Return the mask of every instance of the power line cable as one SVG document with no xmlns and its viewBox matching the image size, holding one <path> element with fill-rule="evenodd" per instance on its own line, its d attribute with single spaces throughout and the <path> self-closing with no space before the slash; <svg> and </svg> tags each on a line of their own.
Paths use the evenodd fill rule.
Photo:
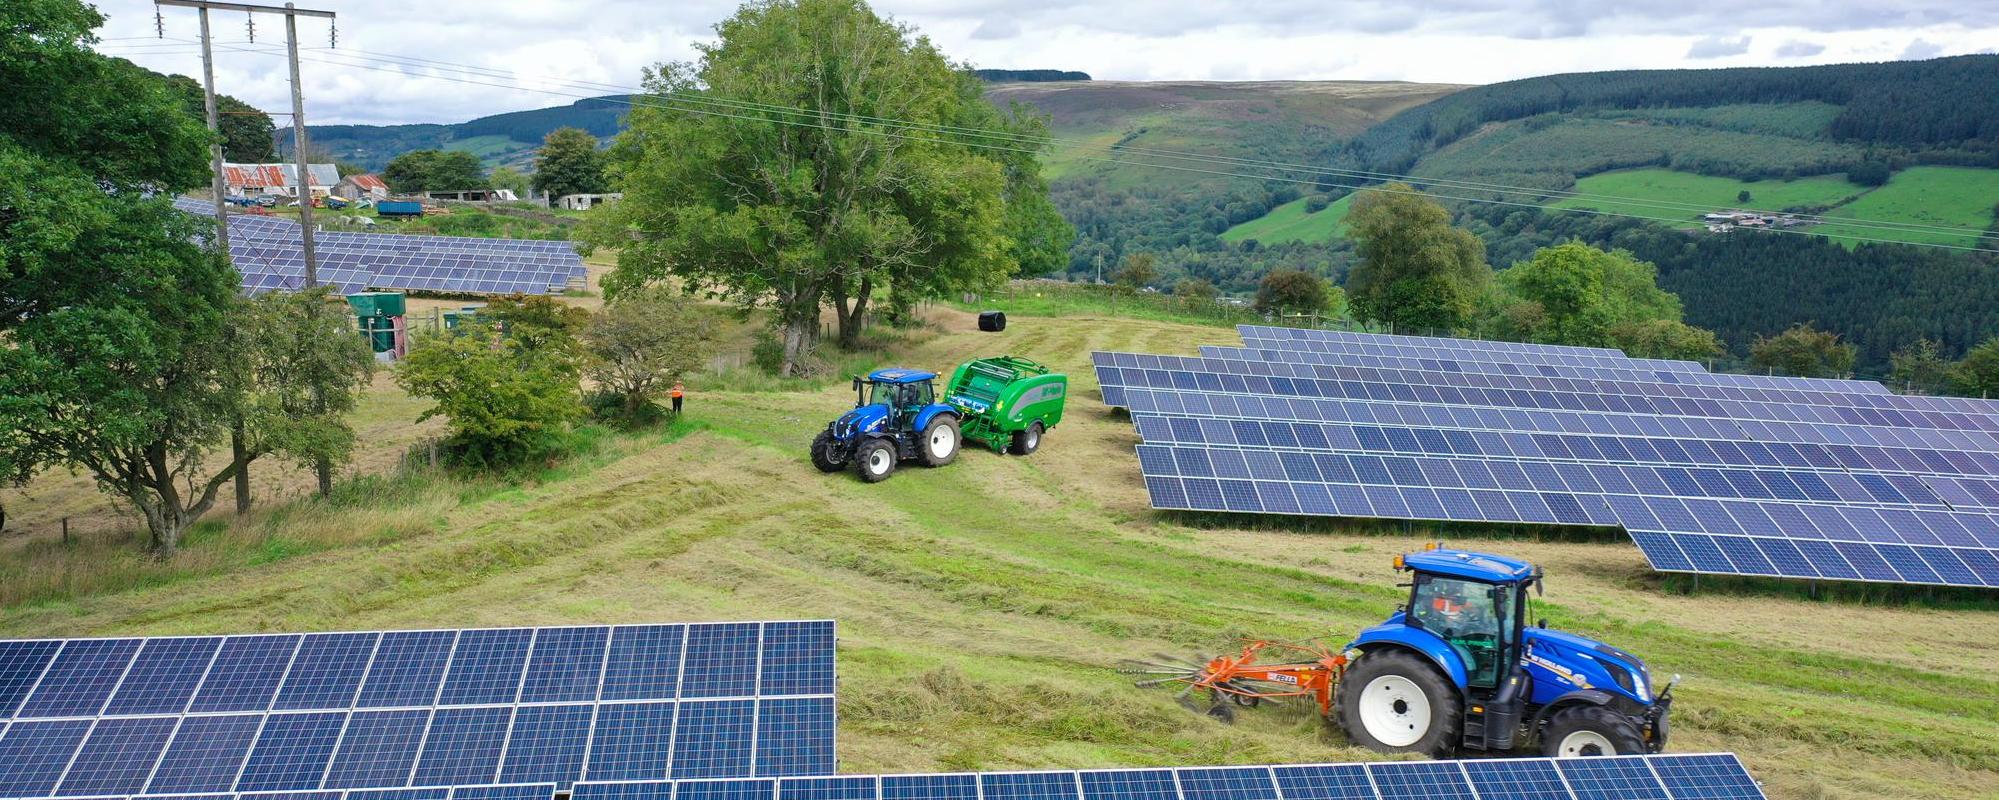
<svg viewBox="0 0 1999 800">
<path fill-rule="evenodd" d="M 932 143 L 957 145 L 989 150 L 1041 154 L 1043 147 L 1024 148 L 922 137 L 885 131 L 839 127 L 808 121 L 775 119 L 728 113 L 689 105 L 731 105 L 710 97 L 699 101 L 685 96 L 644 95 L 645 102 L 613 99 L 520 85 L 512 79 L 499 83 L 438 75 L 423 76 L 450 82 L 581 99 L 595 99 L 619 105 L 670 109 L 697 114 L 863 135 L 871 135 Z M 1206 175 L 1281 182 L 1393 194 L 1403 194 L 1575 214 L 1633 219 L 1683 225 L 1685 219 L 1606 211 L 1587 208 L 1558 208 L 1535 203 L 1407 190 L 1391 190 L 1378 185 L 1343 184 L 1268 174 L 1251 174 L 1178 165 L 1078 155 L 1078 159 L 1118 165 L 1146 167 Z M 1743 228 L 1747 231 L 1801 235 L 1822 238 L 1972 252 L 1986 252 L 1983 248 L 1781 228 Z M 369 63 L 306 57 L 309 61 L 407 76 L 408 72 Z M 826 118 L 843 118 L 836 112 L 821 113 L 796 108 L 774 107 L 768 109 L 751 107 L 740 110 Z M 1211 163 L 1238 161 L 1220 157 L 1174 157 L 1175 159 Z M 1858 227 L 1888 227 L 1882 223 L 1837 219 L 1836 223 Z M 223 47 L 232 51 L 265 55 L 281 55 L 273 51 L 234 47 Z M 896 120 L 891 125 L 918 131 L 925 128 L 922 124 Z M 1974 235 L 1970 229 L 1947 229 L 1962 235 Z M 1051 139 L 1035 139 L 1037 145 L 1048 143 Z M 1427 184 L 1429 179 L 1414 178 Z"/>
</svg>

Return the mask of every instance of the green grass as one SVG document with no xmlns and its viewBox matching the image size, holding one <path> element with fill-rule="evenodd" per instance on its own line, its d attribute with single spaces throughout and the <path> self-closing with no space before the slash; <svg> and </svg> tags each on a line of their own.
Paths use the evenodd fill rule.
<svg viewBox="0 0 1999 800">
<path fill-rule="evenodd" d="M 1414 169 L 1414 175 L 1566 190 L 1577 177 L 1615 170 L 1665 166 L 1706 174 L 1783 174 L 1788 170 L 1803 175 L 1829 174 L 1864 157 L 1864 150 L 1851 144 L 1687 125 L 1662 125 L 1645 121 L 1580 117 L 1540 117 L 1490 127 L 1425 157 Z"/>
<path fill-rule="evenodd" d="M 939 334 L 898 344 L 897 363 L 940 369 L 977 356 L 1012 352 L 1068 372 L 1075 387 L 1065 420 L 1030 459 L 969 450 L 947 469 L 906 468 L 881 485 L 812 470 L 804 443 L 852 401 L 845 385 L 696 393 L 684 432 L 609 435 L 592 456 L 503 485 L 446 475 L 384 477 L 342 495 L 383 500 L 279 506 L 203 534 L 229 557 L 164 564 L 145 582 L 85 582 L 59 597 L 0 602 L 0 636 L 70 636 L 828 617 L 839 620 L 840 764 L 844 773 L 1328 761 L 1376 758 L 1297 706 L 1246 710 L 1231 727 L 1177 707 L 1168 691 L 1135 688 L 1111 668 L 1122 658 L 1225 651 L 1237 637 L 1324 638 L 1335 643 L 1388 614 L 1402 596 L 1388 558 L 1439 534 L 1433 529 L 1184 517 L 1150 510 L 1136 469 L 1130 419 L 1100 405 L 1089 359 L 1093 349 L 1177 353 L 1233 338 L 1220 328 L 1103 315 L 1015 316 L 1005 333 L 975 333 L 963 312 L 938 310 Z M 1627 541 L 1542 541 L 1457 529 L 1451 544 L 1530 557 L 1550 573 L 1549 593 L 1532 610 L 1551 624 L 1632 648 L 1662 674 L 1685 674 L 1674 710 L 1674 751 L 1739 751 L 1776 800 L 1855 800 L 1880 797 L 1987 798 L 1999 778 L 1999 621 L 1990 608 L 1813 601 L 1793 595 L 1670 591 Z M 409 400 L 378 386 L 361 410 L 369 421 L 415 416 Z M 79 558 L 67 568 L 90 575 L 102 562 Z"/>
<path fill-rule="evenodd" d="M 1703 213 L 1735 208 L 1775 211 L 1795 209 L 1825 209 L 1850 200 L 1866 190 L 1846 180 L 1843 175 L 1817 176 L 1789 180 L 1744 181 L 1657 168 L 1612 171 L 1578 179 L 1574 192 L 1601 197 L 1574 197 L 1550 204 L 1556 208 L 1585 208 L 1621 214 L 1670 219 L 1676 227 L 1697 228 Z M 1748 202 L 1738 200 L 1741 191 L 1751 193 Z M 1632 202 L 1604 199 L 1608 197 L 1635 198 Z M 1669 207 L 1656 206 L 1645 201 L 1672 203 Z M 1681 209 L 1680 205 L 1692 205 L 1695 209 Z"/>
<path fill-rule="evenodd" d="M 1817 226 L 1814 231 L 1825 234 L 1968 246 L 1978 244 L 1975 234 L 1994 226 L 1995 206 L 1999 206 L 1999 170 L 1967 167 L 1915 167 L 1895 173 L 1889 183 L 1828 213 L 1827 217 L 1971 229 L 1968 233 L 1914 229 L 1887 230 L 1836 223 Z"/>
<path fill-rule="evenodd" d="M 1597 111 L 1594 116 L 1609 119 L 1627 119 L 1699 126 L 1748 133 L 1763 133 L 1796 138 L 1825 138 L 1832 122 L 1843 110 L 1841 106 L 1817 101 L 1777 104 L 1740 104 L 1695 108 L 1624 109 Z"/>
<path fill-rule="evenodd" d="M 1307 213 L 1306 208 L 1307 199 L 1302 198 L 1276 207 L 1261 217 L 1232 227 L 1221 235 L 1222 239 L 1231 243 L 1254 240 L 1262 244 L 1307 243 L 1320 243 L 1344 236 L 1346 231 L 1344 220 L 1355 196 L 1350 194 L 1330 204 L 1316 213 Z"/>
</svg>

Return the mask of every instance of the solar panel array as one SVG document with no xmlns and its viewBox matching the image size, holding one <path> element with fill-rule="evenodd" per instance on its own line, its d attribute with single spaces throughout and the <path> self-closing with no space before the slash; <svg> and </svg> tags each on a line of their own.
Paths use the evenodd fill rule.
<svg viewBox="0 0 1999 800">
<path fill-rule="evenodd" d="M 1271 766 L 816 777 L 763 780 L 579 783 L 572 800 L 1759 800 L 1764 793 L 1733 754 L 1702 754 L 1556 759 L 1511 759 Z"/>
<path fill-rule="evenodd" d="M 478 294 L 548 294 L 585 277 L 585 269 L 572 244 L 566 241 L 509 239 L 322 231 L 315 234 L 315 257 L 319 280 L 345 294 L 374 289 Z M 294 291 L 304 286 L 301 226 L 292 220 L 262 215 L 232 215 L 228 226 L 231 255 L 243 277 L 243 288 L 250 295 L 273 290 Z M 186 213 L 213 216 L 211 203 L 177 197 L 175 206 Z"/>
<path fill-rule="evenodd" d="M 805 621 L 138 638 L 0 641 L 0 798 L 76 797 L 540 783 L 566 788 L 580 779 L 641 780 L 831 774 L 834 768 L 834 623 Z"/>
<path fill-rule="evenodd" d="M 1871 382 L 1711 374 L 1691 362 L 1632 359 L 1612 350 L 1242 326 L 1245 347 L 1203 347 L 1199 357 L 1097 352 L 1094 357 L 1106 404 L 1128 408 L 1143 440 L 1137 451 L 1154 507 L 1169 509 L 1478 522 L 1621 527 L 1662 571 L 1989 587 L 1999 587 L 1999 402 L 1898 396 Z"/>
<path fill-rule="evenodd" d="M 1667 755 L 1557 759 L 1523 759 L 1031 772 L 831 776 L 667 781 L 582 782 L 574 785 L 570 800 L 1764 800 L 1762 789 L 1733 754 L 1675 754 Z M 396 789 L 221 793 L 200 796 L 204 800 L 555 800 L 555 783 L 514 784 Z"/>
</svg>

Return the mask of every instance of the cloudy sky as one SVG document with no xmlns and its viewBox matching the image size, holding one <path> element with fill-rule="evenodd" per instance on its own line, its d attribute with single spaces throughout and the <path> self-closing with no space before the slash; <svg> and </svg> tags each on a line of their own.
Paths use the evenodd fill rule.
<svg viewBox="0 0 1999 800">
<path fill-rule="evenodd" d="M 1078 69 L 1104 80 L 1394 80 L 1483 84 L 1550 73 L 1627 68 L 1686 68 L 1880 61 L 1991 51 L 1999 41 L 1999 0 L 1754 0 L 1744 3 L 1649 0 L 1276 0 L 1181 3 L 1134 0 L 876 0 L 875 9 L 919 28 L 954 58 L 984 67 Z M 637 84 L 643 66 L 686 58 L 738 4 L 729 0 L 298 0 L 300 6 L 337 11 L 338 47 L 330 50 L 325 20 L 301 20 L 308 121 L 315 123 L 454 122 L 501 111 L 544 107 Z M 218 89 L 271 111 L 289 104 L 283 58 L 247 50 L 282 45 L 282 17 L 259 16 L 252 45 L 243 15 L 215 12 L 218 55 Z M 98 0 L 108 18 L 100 48 L 158 70 L 199 75 L 194 10 L 163 9 L 166 40 L 157 39 L 150 0 Z M 412 58 L 478 72 L 438 73 Z"/>
</svg>

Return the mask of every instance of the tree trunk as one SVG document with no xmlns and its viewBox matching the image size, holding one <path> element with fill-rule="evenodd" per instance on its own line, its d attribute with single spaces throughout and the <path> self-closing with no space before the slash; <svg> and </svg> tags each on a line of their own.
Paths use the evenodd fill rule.
<svg viewBox="0 0 1999 800">
<path fill-rule="evenodd" d="M 857 347 L 860 334 L 866 329 L 867 311 L 872 291 L 872 278 L 863 278 L 849 308 L 844 297 L 835 297 L 836 313 L 839 322 L 838 335 L 839 345 L 844 349 L 852 350 Z"/>
<path fill-rule="evenodd" d="M 333 485 L 333 466 L 330 459 L 322 456 L 315 461 L 315 470 L 318 486 L 318 493 L 322 499 L 330 497 Z"/>
<path fill-rule="evenodd" d="M 236 514 L 242 515 L 250 509 L 252 500 L 249 465 L 246 455 L 245 432 L 239 421 L 232 431 L 231 439 L 232 459 L 240 467 L 234 481 Z"/>
</svg>

